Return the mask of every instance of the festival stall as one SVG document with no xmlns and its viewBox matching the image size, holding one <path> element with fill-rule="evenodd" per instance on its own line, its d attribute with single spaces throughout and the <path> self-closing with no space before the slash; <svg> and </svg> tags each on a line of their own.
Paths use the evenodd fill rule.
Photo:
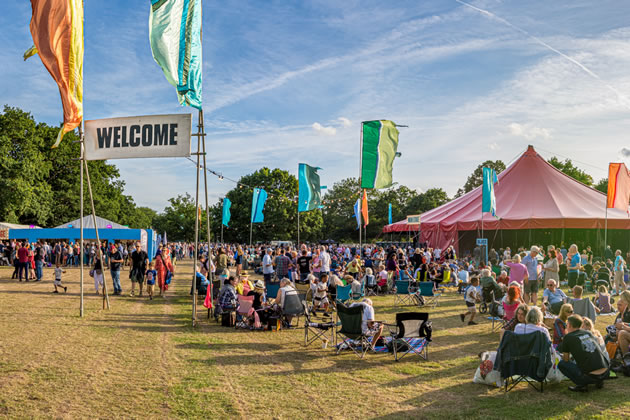
<svg viewBox="0 0 630 420">
<path fill-rule="evenodd" d="M 627 212 L 615 209 L 606 209 L 606 194 L 585 185 L 566 175 L 551 165 L 534 150 L 530 145 L 527 150 L 513 163 L 498 175 L 498 182 L 495 186 L 497 217 L 493 217 L 490 213 L 482 213 L 482 187 L 477 188 L 462 196 L 422 214 L 420 226 L 409 226 L 405 220 L 384 226 L 383 233 L 420 231 L 420 241 L 442 250 L 452 244 L 458 251 L 471 250 L 475 245 L 475 239 L 481 237 L 482 229 L 490 247 L 527 246 L 533 243 L 558 245 L 562 242 L 576 242 L 603 249 L 604 229 L 608 228 L 608 243 L 614 247 L 628 248 L 630 237 L 627 231 L 630 227 L 630 218 Z"/>
</svg>

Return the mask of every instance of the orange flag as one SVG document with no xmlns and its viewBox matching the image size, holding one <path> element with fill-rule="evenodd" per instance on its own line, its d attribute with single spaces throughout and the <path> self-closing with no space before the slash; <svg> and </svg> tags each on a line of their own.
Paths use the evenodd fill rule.
<svg viewBox="0 0 630 420">
<path fill-rule="evenodd" d="M 30 25 L 34 46 L 24 54 L 24 60 L 38 53 L 44 65 L 58 85 L 61 97 L 64 113 L 64 124 L 59 133 L 53 148 L 57 147 L 64 135 L 79 126 L 83 117 L 83 54 L 84 50 L 83 33 L 83 0 L 31 0 L 32 10 L 32 17 Z"/>
<path fill-rule="evenodd" d="M 607 197 L 607 208 L 616 208 L 627 212 L 630 201 L 630 174 L 624 163 L 609 163 L 609 171 Z"/>
<path fill-rule="evenodd" d="M 361 209 L 362 217 L 363 215 L 364 224 L 366 227 L 369 223 L 369 220 L 367 194 L 367 192 L 364 188 L 363 193 L 363 195 Z"/>
</svg>

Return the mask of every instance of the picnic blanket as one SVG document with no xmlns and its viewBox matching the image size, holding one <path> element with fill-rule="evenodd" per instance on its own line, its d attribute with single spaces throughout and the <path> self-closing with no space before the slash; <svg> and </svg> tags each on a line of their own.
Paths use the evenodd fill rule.
<svg viewBox="0 0 630 420">
<path fill-rule="evenodd" d="M 427 344 L 426 338 L 415 338 L 407 340 L 407 341 L 412 349 L 408 349 L 405 353 L 418 352 L 422 351 Z M 383 337 L 383 344 L 375 347 L 374 351 L 378 353 L 388 353 L 392 347 L 391 342 L 392 344 L 393 338 L 391 337 Z M 337 348 L 341 348 L 342 350 L 349 349 L 347 343 L 354 340 L 347 339 L 337 345 Z M 372 338 L 373 337 L 369 337 L 368 340 L 371 344 Z"/>
</svg>

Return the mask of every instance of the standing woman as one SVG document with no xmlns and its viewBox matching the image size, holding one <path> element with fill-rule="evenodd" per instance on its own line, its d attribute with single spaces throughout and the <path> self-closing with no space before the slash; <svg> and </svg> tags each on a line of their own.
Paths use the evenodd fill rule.
<svg viewBox="0 0 630 420">
<path fill-rule="evenodd" d="M 35 266 L 35 275 L 36 281 L 41 281 L 43 276 L 43 272 L 44 260 L 43 250 L 41 246 L 37 246 L 34 258 Z"/>
<path fill-rule="evenodd" d="M 543 268 L 544 272 L 544 280 L 546 285 L 549 279 L 556 281 L 556 287 L 560 287 L 559 278 L 559 265 L 558 261 L 556 257 L 556 251 L 552 248 L 549 252 L 549 260 L 545 263 Z"/>
<path fill-rule="evenodd" d="M 169 251 L 168 247 L 164 247 L 162 250 L 157 252 L 155 263 L 155 269 L 157 272 L 157 281 L 160 291 L 158 296 L 163 297 L 164 292 L 169 289 L 166 283 L 167 270 L 174 274 L 174 268 L 170 258 Z"/>
<path fill-rule="evenodd" d="M 96 250 L 93 259 L 94 263 L 93 268 L 93 273 L 94 283 L 96 295 L 99 295 L 99 290 L 100 286 L 103 286 L 104 282 L 103 272 L 100 255 L 100 250 Z"/>
<path fill-rule="evenodd" d="M 236 274 L 236 277 L 239 277 L 242 270 L 242 265 L 244 256 L 244 252 L 243 251 L 242 246 L 238 245 L 235 257 Z"/>
<path fill-rule="evenodd" d="M 34 253 L 32 246 L 29 246 L 28 249 L 29 250 L 28 255 L 28 266 L 30 273 L 30 278 L 36 278 Z"/>
</svg>

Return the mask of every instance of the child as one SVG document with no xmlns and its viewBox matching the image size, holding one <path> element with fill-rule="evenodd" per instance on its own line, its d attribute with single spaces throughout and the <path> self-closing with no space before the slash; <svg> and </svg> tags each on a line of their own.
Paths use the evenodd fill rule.
<svg viewBox="0 0 630 420">
<path fill-rule="evenodd" d="M 153 295 L 155 282 L 157 275 L 157 271 L 153 269 L 153 262 L 149 262 L 148 268 L 145 274 L 146 281 L 147 283 L 147 289 L 150 301 L 151 299 L 152 301 Z"/>
<path fill-rule="evenodd" d="M 316 309 L 322 308 L 326 313 L 329 305 L 329 301 L 327 296 L 328 288 L 327 280 L 328 280 L 326 275 L 323 275 L 317 284 L 313 297 L 313 311 L 318 310 Z"/>
<path fill-rule="evenodd" d="M 476 303 L 480 302 L 481 298 L 480 294 L 477 288 L 479 284 L 479 278 L 474 276 L 471 280 L 471 286 L 468 287 L 465 294 L 465 302 L 467 307 L 467 311 L 460 315 L 460 319 L 464 324 L 466 315 L 470 314 L 470 319 L 467 325 L 477 325 L 477 323 L 473 321 L 476 314 Z"/>
<path fill-rule="evenodd" d="M 597 312 L 606 314 L 614 312 L 611 306 L 610 296 L 605 285 L 599 285 L 598 292 L 594 302 L 597 308 Z"/>
<path fill-rule="evenodd" d="M 62 273 L 65 273 L 65 270 L 62 269 L 59 262 L 56 262 L 56 267 L 54 271 L 54 289 L 53 293 L 59 293 L 58 291 L 58 287 L 62 287 L 64 290 L 64 292 L 67 292 L 67 287 L 62 285 L 61 280 L 62 282 Z"/>
<path fill-rule="evenodd" d="M 380 265 L 379 267 L 380 271 L 378 275 L 378 279 L 377 284 L 380 289 L 386 289 L 388 277 L 388 274 L 386 270 L 384 265 Z"/>
</svg>

